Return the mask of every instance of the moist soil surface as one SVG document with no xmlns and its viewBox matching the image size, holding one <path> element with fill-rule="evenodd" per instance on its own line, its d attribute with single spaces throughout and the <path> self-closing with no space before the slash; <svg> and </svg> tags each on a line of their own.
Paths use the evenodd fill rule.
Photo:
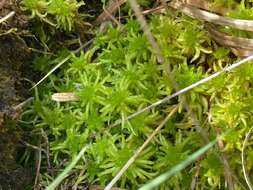
<svg viewBox="0 0 253 190">
<path fill-rule="evenodd" d="M 14 190 L 25 189 L 30 183 L 31 185 L 33 179 L 31 169 L 27 169 L 17 163 L 18 158 L 17 153 L 18 148 L 20 145 L 20 141 L 23 137 L 22 132 L 16 127 L 15 121 L 18 117 L 19 113 L 13 108 L 28 97 L 28 91 L 23 84 L 24 82 L 23 78 L 25 77 L 21 70 L 31 59 L 31 55 L 29 49 L 20 34 L 25 31 L 28 24 L 26 16 L 22 15 L 14 0 L 0 0 L 0 18 L 6 15 L 12 11 L 15 11 L 15 15 L 4 23 L 0 23 L 0 164 L 0 189 L 4 190 L 16 189 Z"/>
</svg>

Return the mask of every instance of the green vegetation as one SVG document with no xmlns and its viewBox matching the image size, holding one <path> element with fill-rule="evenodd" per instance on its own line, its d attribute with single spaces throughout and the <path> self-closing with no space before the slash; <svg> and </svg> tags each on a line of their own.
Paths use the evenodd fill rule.
<svg viewBox="0 0 253 190">
<path fill-rule="evenodd" d="M 166 13 L 148 15 L 149 26 L 162 51 L 166 63 L 162 65 L 158 63 L 155 53 L 132 12 L 125 6 L 124 14 L 128 15 L 121 27 L 110 24 L 105 33 L 95 31 L 93 42 L 86 50 L 78 53 L 71 52 L 69 39 L 64 39 L 62 44 L 69 44 L 62 47 L 53 39 L 58 39 L 56 34 L 71 36 L 74 45 L 78 44 L 76 39 L 72 38 L 71 34 L 75 33 L 88 14 L 79 13 L 80 7 L 84 5 L 83 1 L 69 0 L 22 0 L 20 5 L 22 10 L 31 15 L 31 21 L 37 36 L 44 46 L 54 48 L 51 54 L 37 54 L 33 61 L 34 68 L 44 74 L 66 57 L 71 55 L 70 59 L 56 72 L 52 74 L 40 85 L 34 89 L 35 102 L 23 112 L 18 125 L 26 131 L 31 131 L 32 136 L 29 143 L 37 145 L 39 141 L 37 135 L 41 128 L 46 132 L 49 141 L 50 155 L 42 154 L 40 186 L 44 190 L 73 159 L 77 162 L 76 166 L 71 165 L 69 176 L 61 185 L 67 184 L 74 187 L 96 184 L 106 186 L 134 153 L 144 142 L 169 113 L 178 106 L 177 111 L 123 175 L 118 182 L 116 186 L 127 189 L 137 189 L 163 173 L 184 161 L 195 152 L 207 144 L 196 129 L 192 117 L 184 108 L 184 98 L 181 96 L 128 120 L 128 116 L 175 92 L 173 85 L 169 78 L 167 68 L 170 63 L 173 76 L 181 89 L 186 87 L 224 68 L 238 59 L 232 54 L 229 48 L 220 46 L 210 38 L 201 21 L 183 15 L 169 8 Z M 224 176 L 225 169 L 219 155 L 224 154 L 231 170 L 236 189 L 242 189 L 246 187 L 241 167 L 241 153 L 244 136 L 253 124 L 253 66 L 249 63 L 222 75 L 184 94 L 192 112 L 194 113 L 202 128 L 207 132 L 210 142 L 220 135 L 225 134 L 216 146 L 208 151 L 197 160 L 191 163 L 187 162 L 188 166 L 160 185 L 158 189 L 188 189 L 197 175 L 196 189 L 226 189 L 228 181 Z M 227 14 L 233 18 L 252 19 L 252 3 L 243 1 L 239 4 L 232 0 L 228 1 L 216 0 L 209 5 L 213 10 L 222 7 L 235 9 Z M 55 93 L 67 92 L 74 93 L 80 100 L 61 103 L 52 101 L 51 96 Z M 253 153 L 252 146 L 248 146 L 246 153 L 247 171 L 252 175 L 252 165 Z M 20 162 L 27 164 L 34 161 L 34 150 L 26 149 Z M 231 34 L 244 37 L 252 36 L 248 31 L 237 35 L 238 30 L 227 29 L 223 29 Z M 47 35 L 45 30 L 54 30 L 53 34 Z M 48 156 L 53 168 L 48 168 Z M 110 127 L 121 120 L 119 125 Z M 145 6 L 151 5 L 144 1 Z M 84 152 L 82 156 L 78 153 Z"/>
<path fill-rule="evenodd" d="M 66 30 L 71 31 L 75 21 L 81 16 L 79 15 L 78 14 L 78 9 L 82 4 L 83 6 L 83 2 L 78 2 L 74 0 L 55 0 L 51 1 L 45 0 L 23 0 L 21 3 L 22 9 L 31 12 L 31 18 L 35 18 L 37 17 L 53 26 Z"/>
</svg>

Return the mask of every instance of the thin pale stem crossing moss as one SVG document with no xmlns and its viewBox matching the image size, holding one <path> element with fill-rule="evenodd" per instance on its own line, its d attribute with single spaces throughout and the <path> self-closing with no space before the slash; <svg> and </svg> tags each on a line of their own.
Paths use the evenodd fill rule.
<svg viewBox="0 0 253 190">
<path fill-rule="evenodd" d="M 104 190 L 110 190 L 113 186 L 126 171 L 134 162 L 136 159 L 144 149 L 150 142 L 154 137 L 162 128 L 174 114 L 178 109 L 178 106 L 175 107 L 168 115 L 161 123 L 151 134 L 142 145 L 135 153 L 126 163 L 116 175 L 112 180 L 105 188 Z"/>
<path fill-rule="evenodd" d="M 242 65 L 247 63 L 252 60 L 253 60 L 253 55 L 250 56 L 239 61 L 227 67 L 226 67 L 220 71 L 217 72 L 207 77 L 202 79 L 197 82 L 182 89 L 152 104 L 128 116 L 125 120 L 129 120 L 133 118 L 162 104 L 167 102 L 172 99 L 189 91 L 209 81 L 210 81 L 224 73 L 229 72 Z M 119 125 L 122 121 L 121 120 L 112 125 L 110 126 L 113 127 Z"/>
</svg>

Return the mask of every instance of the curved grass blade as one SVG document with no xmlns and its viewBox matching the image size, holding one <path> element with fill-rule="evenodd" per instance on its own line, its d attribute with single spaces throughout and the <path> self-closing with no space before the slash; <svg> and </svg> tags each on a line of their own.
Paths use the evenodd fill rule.
<svg viewBox="0 0 253 190">
<path fill-rule="evenodd" d="M 68 174 L 77 163 L 80 159 L 86 150 L 87 150 L 88 146 L 84 146 L 86 147 L 83 147 L 81 151 L 79 153 L 71 162 L 63 171 L 63 172 L 59 174 L 61 175 L 57 175 L 59 176 L 45 189 L 48 190 L 53 190 L 66 178 Z"/>
</svg>

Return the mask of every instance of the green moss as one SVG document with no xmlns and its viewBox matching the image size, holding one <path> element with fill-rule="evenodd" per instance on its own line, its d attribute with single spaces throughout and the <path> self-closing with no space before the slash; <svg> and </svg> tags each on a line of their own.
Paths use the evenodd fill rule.
<svg viewBox="0 0 253 190">
<path fill-rule="evenodd" d="M 84 144 L 91 144 L 90 148 L 72 172 L 82 176 L 76 180 L 86 181 L 90 184 L 106 185 L 162 120 L 176 105 L 181 106 L 179 110 L 155 139 L 142 153 L 119 181 L 117 186 L 128 189 L 136 189 L 163 171 L 167 170 L 184 159 L 193 152 L 204 145 L 188 114 L 184 111 L 182 97 L 176 98 L 135 118 L 109 130 L 108 126 L 121 119 L 125 119 L 129 115 L 175 92 L 164 69 L 166 65 L 158 65 L 154 53 L 136 21 L 129 19 L 121 30 L 111 26 L 105 34 L 97 34 L 92 47 L 86 52 L 72 57 L 67 66 L 57 74 L 50 75 L 50 80 L 47 84 L 36 89 L 36 102 L 23 117 L 24 120 L 33 120 L 36 128 L 42 127 L 49 132 L 50 140 L 50 147 L 55 167 L 64 159 L 70 159 L 79 152 Z M 247 64 L 232 72 L 227 73 L 185 94 L 190 107 L 196 115 L 202 127 L 206 129 L 211 139 L 215 135 L 218 127 L 223 133 L 233 128 L 233 132 L 224 137 L 224 153 L 229 155 L 233 152 L 233 157 L 228 158 L 231 168 L 237 172 L 241 169 L 240 151 L 242 137 L 253 122 L 252 115 L 252 78 L 251 65 Z M 170 13 L 153 17 L 150 22 L 151 29 L 161 48 L 166 60 L 172 67 L 172 73 L 180 88 L 183 88 L 219 70 L 234 61 L 229 50 L 223 47 L 218 47 L 208 36 L 201 23 L 183 15 Z M 222 189 L 226 186 L 222 165 L 216 155 L 218 151 L 214 149 L 200 160 L 199 187 L 209 189 Z M 160 189 L 188 189 L 195 174 L 195 167 L 191 166 L 161 186 Z M 80 102 L 54 103 L 49 99 L 53 92 L 71 91 L 80 98 Z M 237 175 L 240 183 L 244 184 L 242 174 Z M 42 171 L 45 179 L 50 180 L 46 171 Z M 237 189 L 242 189 L 239 184 Z"/>
</svg>

